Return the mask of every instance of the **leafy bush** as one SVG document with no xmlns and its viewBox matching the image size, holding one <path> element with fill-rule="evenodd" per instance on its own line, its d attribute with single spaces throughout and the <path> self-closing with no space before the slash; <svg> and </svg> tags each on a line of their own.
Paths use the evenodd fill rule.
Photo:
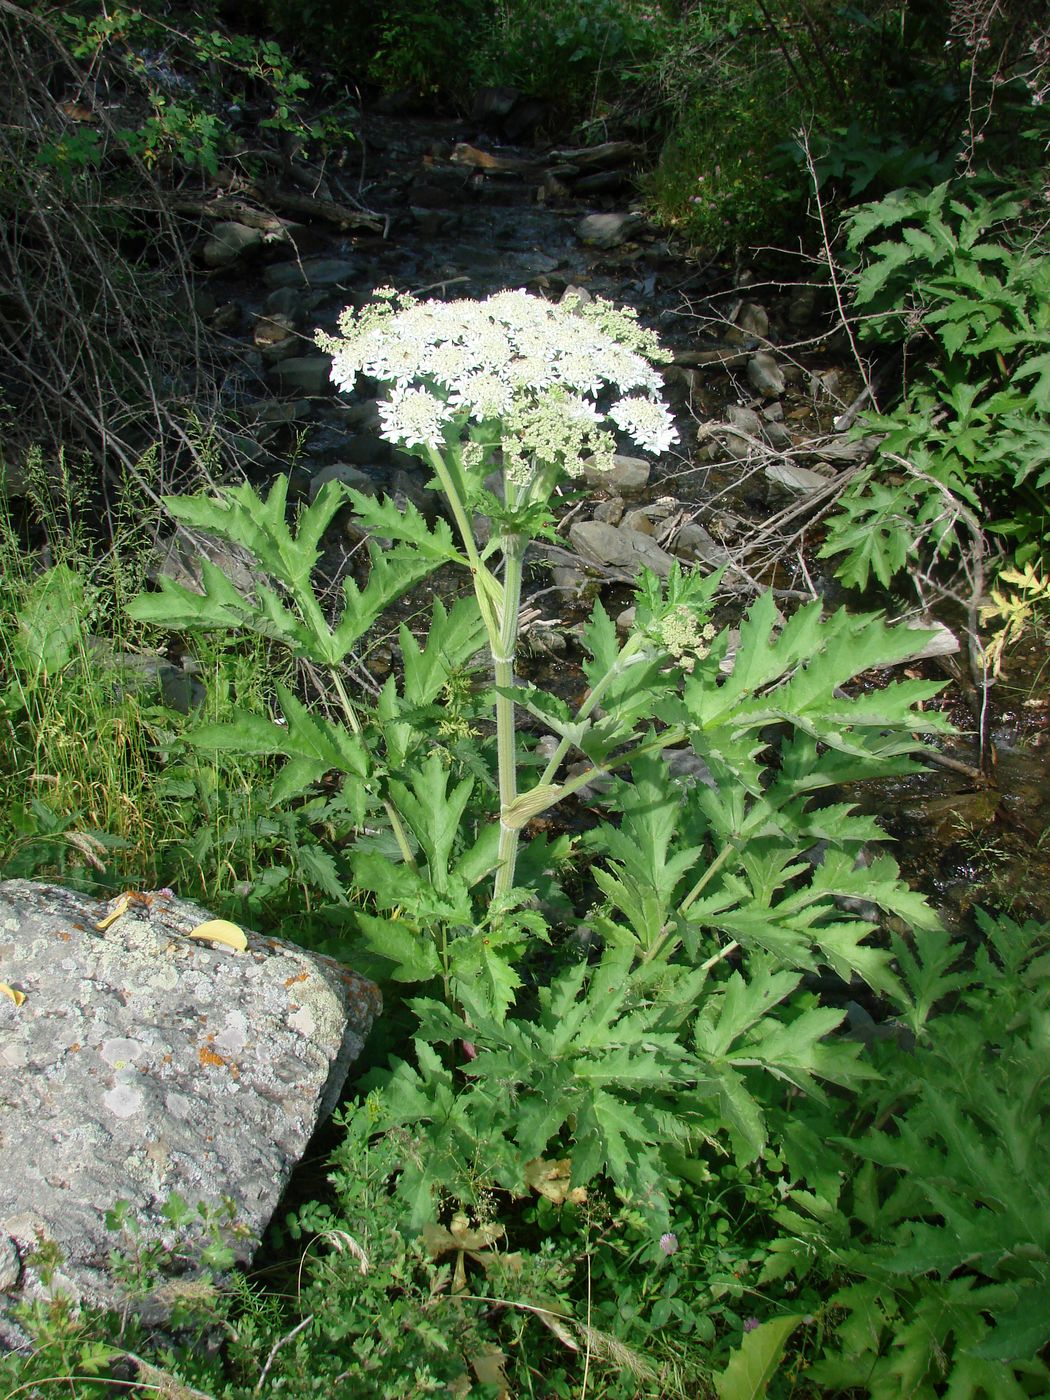
<svg viewBox="0 0 1050 1400">
<path fill-rule="evenodd" d="M 119 849 L 131 867 L 148 865 L 154 816 L 145 781 L 160 701 L 159 685 L 137 684 L 121 662 L 122 649 L 138 645 L 142 634 L 123 613 L 122 604 L 145 584 L 145 544 L 149 518 L 127 494 L 113 512 L 117 536 L 113 550 L 101 549 L 80 522 L 87 474 L 60 461 L 50 481 L 40 452 L 34 452 L 28 462 L 30 505 L 41 525 L 50 566 L 34 567 L 8 500 L 0 495 L 0 671 L 5 679 L 0 697 L 0 860 L 8 876 L 46 869 L 68 876 L 86 863 L 100 870 L 108 850 Z M 94 634 L 96 628 L 110 631 L 106 643 Z"/>
<path fill-rule="evenodd" d="M 553 123 L 596 122 L 639 106 L 647 66 L 656 59 L 671 33 L 670 23 L 657 0 L 595 0 L 584 6 L 564 0 L 539 5 L 535 0 L 500 0 L 495 21 L 474 60 L 472 72 L 476 83 L 509 83 L 546 100 L 551 106 Z"/>
<path fill-rule="evenodd" d="M 785 0 L 771 6 L 762 0 L 719 0 L 687 8 L 653 65 L 653 75 L 664 96 L 668 134 L 652 187 L 657 209 L 695 243 L 708 250 L 771 239 L 806 242 L 807 179 L 796 140 L 800 127 L 808 130 L 825 178 L 836 173 L 836 149 L 849 142 L 849 131 L 875 132 L 867 139 L 875 147 L 903 136 L 908 142 L 915 127 L 930 133 L 952 96 L 926 76 L 932 53 L 936 65 L 944 33 L 933 16 L 916 10 L 892 11 L 878 2 L 838 11 Z"/>
<path fill-rule="evenodd" d="M 324 132 L 303 119 L 300 103 L 311 82 L 274 40 L 231 33 L 199 15 L 180 27 L 160 5 L 98 8 L 89 0 L 82 0 L 49 16 L 70 57 L 78 64 L 93 65 L 113 83 L 119 77 L 126 92 L 118 121 L 85 131 L 75 125 L 46 149 L 45 160 L 67 162 L 66 145 L 92 138 L 98 156 L 110 140 L 151 168 L 170 160 L 215 177 L 220 159 L 237 155 L 239 146 L 229 118 L 229 107 L 236 98 L 255 100 L 264 94 L 271 112 L 261 123 L 263 129 L 286 130 L 306 139 L 322 139 Z M 98 121 L 98 115 L 85 110 L 82 121 Z"/>
<path fill-rule="evenodd" d="M 862 341 L 907 346 L 912 367 L 901 405 L 892 411 L 865 419 L 865 429 L 884 433 L 877 462 L 854 478 L 840 501 L 841 511 L 829 521 L 823 557 L 844 556 L 836 568 L 841 579 L 863 587 L 871 574 L 886 585 L 919 550 L 942 557 L 958 550 L 965 513 L 1012 543 L 1019 563 L 1026 562 L 1044 551 L 1050 526 L 1042 493 L 1050 480 L 1050 265 L 1033 247 L 1019 219 L 1024 207 L 1015 195 L 985 194 L 978 183 L 944 182 L 928 193 L 903 189 L 877 203 L 859 207 L 847 219 L 847 249 L 857 260 L 852 299 Z"/>
<path fill-rule="evenodd" d="M 82 523 L 91 473 L 61 463 L 49 473 L 39 451 L 29 457 L 26 508 L 34 517 L 37 541 L 51 562 L 46 567 L 25 549 L 25 520 L 0 496 L 0 792 L 0 870 L 5 878 L 46 875 L 98 888 L 177 885 L 232 914 L 267 923 L 291 912 L 298 918 L 316 890 L 337 898 L 343 889 L 316 832 L 339 838 L 340 803 L 322 796 L 276 816 L 260 804 L 256 791 L 268 775 L 265 759 L 207 756 L 184 745 L 187 725 L 227 718 L 234 702 L 254 713 L 267 713 L 282 661 L 262 642 L 217 644 L 201 636 L 185 670 L 166 661 L 157 648 L 158 636 L 131 619 L 125 605 L 145 584 L 151 567 L 156 513 L 131 484 L 121 489 L 109 512 L 114 538 L 106 544 Z"/>
</svg>

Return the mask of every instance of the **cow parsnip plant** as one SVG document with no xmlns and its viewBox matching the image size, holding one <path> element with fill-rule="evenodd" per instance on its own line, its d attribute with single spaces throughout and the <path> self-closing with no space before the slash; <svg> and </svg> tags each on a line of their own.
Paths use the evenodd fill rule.
<svg viewBox="0 0 1050 1400">
<path fill-rule="evenodd" d="M 937 688 L 908 679 L 848 696 L 851 677 L 912 655 L 924 635 L 810 604 L 784 621 L 767 593 L 752 606 L 735 642 L 709 622 L 718 576 L 642 577 L 633 629 L 623 640 L 600 603 L 581 632 L 588 692 L 576 707 L 515 677 L 523 568 L 528 543 L 552 526 L 551 494 L 559 479 L 611 460 L 618 432 L 648 451 L 663 451 L 675 437 L 652 362 L 661 355 L 651 334 L 604 302 L 555 306 L 517 291 L 479 302 L 432 303 L 386 294 L 326 340 L 342 387 L 363 373 L 385 385 L 383 435 L 430 466 L 455 527 L 330 484 L 290 523 L 284 479 L 263 500 L 249 486 L 167 502 L 176 518 L 250 549 L 261 571 L 249 597 L 205 561 L 201 595 L 169 582 L 134 605 L 135 616 L 179 628 L 244 628 L 281 643 L 329 676 L 333 708 L 311 710 L 281 687 L 279 721 L 246 714 L 197 731 L 196 742 L 207 748 L 286 756 L 272 800 L 297 801 L 337 773 L 357 834 L 335 857 L 346 871 L 348 900 L 328 921 L 344 930 L 344 956 L 416 991 L 414 1047 L 378 1079 L 386 1118 L 418 1140 L 398 1179 L 419 1225 L 443 1189 L 464 1199 L 496 1182 L 514 1193 L 526 1190 L 526 1165 L 545 1154 L 571 1157 L 574 1190 L 604 1174 L 652 1220 L 655 1251 L 680 1167 L 703 1145 L 751 1161 L 778 1130 L 772 1086 L 786 1082 L 809 1094 L 865 1076 L 856 1045 L 831 1038 L 844 1013 L 820 1003 L 811 974 L 858 978 L 890 998 L 899 992 L 889 953 L 867 941 L 875 926 L 852 911 L 860 898 L 922 928 L 936 925 L 924 902 L 903 885 L 890 855 L 859 862 L 880 828 L 829 793 L 858 778 L 912 769 L 920 735 L 946 728 L 937 713 L 919 709 Z M 447 610 L 435 601 L 425 637 L 399 629 L 402 666 L 374 703 L 350 695 L 343 663 L 393 602 L 448 565 L 462 569 L 472 591 Z M 367 582 L 346 581 L 336 615 L 326 615 L 311 584 L 323 534 L 346 499 L 373 538 Z M 583 840 L 539 831 L 535 819 L 600 778 L 608 784 L 603 818 Z M 524 712 L 554 739 L 542 759 L 516 722 Z M 575 859 L 576 906 L 559 887 L 559 870 Z M 691 777 L 673 779 L 668 755 L 687 762 Z M 474 531 L 478 514 L 492 522 L 485 542 Z"/>
</svg>

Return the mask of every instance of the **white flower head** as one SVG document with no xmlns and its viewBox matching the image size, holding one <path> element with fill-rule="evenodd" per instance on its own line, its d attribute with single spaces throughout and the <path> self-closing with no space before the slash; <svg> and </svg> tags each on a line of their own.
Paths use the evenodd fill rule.
<svg viewBox="0 0 1050 1400">
<path fill-rule="evenodd" d="M 609 420 L 647 452 L 662 453 L 678 438 L 673 422 L 659 395 L 663 384 L 651 361 L 666 358 L 653 333 L 639 324 L 635 315 L 598 299 L 582 307 L 572 298 L 559 305 L 519 290 L 507 290 L 482 301 L 421 301 L 383 287 L 369 306 L 340 317 L 338 337 L 318 335 L 318 343 L 333 356 L 332 378 L 341 389 L 350 389 L 359 373 L 393 387 L 394 393 L 380 408 L 384 437 L 400 445 L 439 447 L 450 421 L 499 422 L 507 471 L 525 481 L 537 463 L 556 466 L 578 475 L 587 456 L 609 463 L 616 448 Z"/>
<path fill-rule="evenodd" d="M 449 401 L 454 407 L 466 409 L 471 419 L 477 422 L 500 419 L 510 412 L 513 405 L 513 390 L 505 379 L 495 373 L 482 371 L 462 378 L 451 393 Z"/>
<path fill-rule="evenodd" d="M 663 403 L 655 399 L 632 397 L 619 400 L 609 411 L 610 418 L 643 449 L 656 455 L 666 452 L 679 437 L 669 411 Z"/>
<path fill-rule="evenodd" d="M 483 368 L 476 348 L 466 343 L 458 343 L 450 340 L 434 345 L 426 364 L 428 376 L 450 389 L 454 388 L 467 378 Z"/>
<path fill-rule="evenodd" d="M 381 436 L 395 444 L 407 448 L 418 445 L 440 449 L 444 442 L 443 427 L 453 416 L 447 404 L 424 388 L 397 389 L 389 400 L 379 403 L 378 408 L 382 426 Z"/>
<path fill-rule="evenodd" d="M 697 661 L 707 656 L 716 631 L 715 627 L 684 605 L 680 605 L 665 615 L 654 627 L 655 638 L 686 671 L 693 670 Z"/>
<path fill-rule="evenodd" d="M 528 480 L 535 463 L 558 465 L 570 476 L 582 476 L 585 461 L 593 457 L 610 462 L 614 449 L 612 437 L 602 426 L 604 421 L 594 404 L 585 399 L 556 386 L 517 405 L 505 421 L 502 443 L 505 466 L 512 478 L 522 483 Z"/>
</svg>

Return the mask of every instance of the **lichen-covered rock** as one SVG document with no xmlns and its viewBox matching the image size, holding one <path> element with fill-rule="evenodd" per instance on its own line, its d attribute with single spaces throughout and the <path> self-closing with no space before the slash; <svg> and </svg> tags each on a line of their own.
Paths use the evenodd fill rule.
<svg viewBox="0 0 1050 1400">
<path fill-rule="evenodd" d="M 122 1298 L 106 1267 L 115 1242 L 104 1215 L 118 1200 L 128 1201 L 140 1244 L 174 1240 L 160 1209 L 172 1194 L 214 1206 L 228 1199 L 242 1237 L 233 1246 L 249 1259 L 319 1119 L 331 1111 L 381 1004 L 376 987 L 340 964 L 279 940 L 248 933 L 244 952 L 187 936 L 210 917 L 206 911 L 165 891 L 103 902 L 73 891 L 26 881 L 0 882 L 0 1063 L 0 1343 L 14 1344 L 19 1332 L 7 1315 L 15 1302 L 49 1293 L 30 1257 L 42 1241 L 54 1241 L 64 1260 L 52 1285 L 82 1301 L 110 1307 Z"/>
</svg>

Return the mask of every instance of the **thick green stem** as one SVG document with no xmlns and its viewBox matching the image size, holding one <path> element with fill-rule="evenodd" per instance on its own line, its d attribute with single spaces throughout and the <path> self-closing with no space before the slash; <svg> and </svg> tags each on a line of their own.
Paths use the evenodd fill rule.
<svg viewBox="0 0 1050 1400">
<path fill-rule="evenodd" d="M 491 648 L 496 646 L 500 628 L 503 598 L 498 583 L 481 558 L 475 540 L 472 521 L 466 505 L 464 485 L 460 472 L 435 449 L 427 447 L 428 459 L 447 499 L 469 563 L 475 592 Z"/>
<path fill-rule="evenodd" d="M 679 726 L 662 732 L 652 741 L 645 741 L 601 764 L 596 764 L 576 775 L 557 787 L 558 796 L 549 806 L 599 778 L 607 775 L 629 764 L 636 758 L 650 754 L 658 754 L 680 742 L 688 734 L 684 727 Z"/>
<path fill-rule="evenodd" d="M 737 940 L 732 940 L 704 962 L 701 965 L 701 970 L 705 971 L 709 971 L 719 963 L 727 958 L 741 946 Z"/>
<path fill-rule="evenodd" d="M 515 707 L 513 699 L 503 693 L 513 687 L 518 623 L 524 556 L 527 540 L 520 536 L 507 536 L 503 542 L 504 564 L 502 613 L 497 647 L 492 650 L 496 690 L 495 712 L 496 716 L 500 822 L 498 864 L 493 893 L 494 898 L 506 893 L 513 887 L 518 842 L 518 826 L 508 825 L 506 817 L 517 797 L 517 756 Z"/>
<path fill-rule="evenodd" d="M 348 695 L 338 672 L 334 666 L 329 668 L 329 673 L 335 690 L 339 699 L 344 715 L 351 730 L 356 736 L 360 736 L 362 732 L 362 727 L 354 706 Z"/>
<path fill-rule="evenodd" d="M 477 601 L 487 631 L 497 693 L 495 707 L 500 817 L 498 864 L 493 893 L 496 898 L 513 887 L 519 830 L 505 820 L 517 796 L 517 761 L 514 701 L 500 692 L 513 688 L 524 552 L 529 541 L 523 536 L 508 533 L 500 540 L 504 562 L 502 588 L 480 557 L 467 504 L 465 487 L 458 461 L 428 447 L 428 458 L 447 498 L 470 566 Z M 506 483 L 507 506 L 514 507 L 516 492 L 512 484 Z"/>
</svg>

